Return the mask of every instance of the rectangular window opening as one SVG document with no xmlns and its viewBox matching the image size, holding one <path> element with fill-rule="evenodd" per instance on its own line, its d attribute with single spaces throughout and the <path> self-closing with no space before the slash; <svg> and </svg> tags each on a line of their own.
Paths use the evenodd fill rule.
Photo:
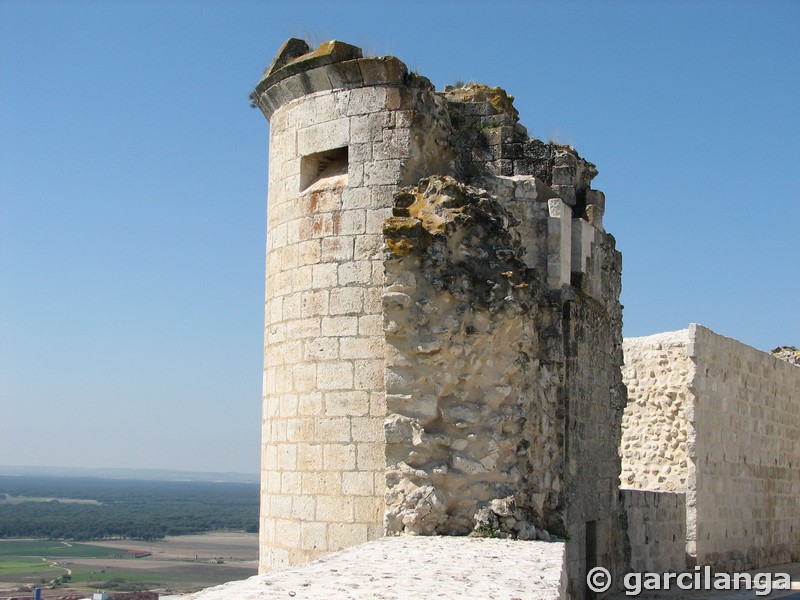
<svg viewBox="0 0 800 600">
<path fill-rule="evenodd" d="M 300 173 L 300 190 L 304 191 L 319 181 L 347 175 L 348 169 L 348 146 L 338 148 L 303 156 L 301 160 Z"/>
</svg>

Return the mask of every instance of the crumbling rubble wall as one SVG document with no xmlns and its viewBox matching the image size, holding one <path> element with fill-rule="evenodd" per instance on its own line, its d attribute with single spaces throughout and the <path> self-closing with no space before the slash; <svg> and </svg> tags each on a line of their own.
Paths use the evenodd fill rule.
<svg viewBox="0 0 800 600">
<path fill-rule="evenodd" d="M 510 213 L 485 190 L 462 184 L 448 177 L 426 179 L 395 197 L 395 215 L 383 226 L 387 245 L 384 315 L 386 336 L 387 442 L 387 532 L 462 535 L 475 531 L 484 535 L 504 534 L 525 539 L 549 537 L 542 529 L 564 535 L 562 466 L 563 414 L 559 415 L 563 358 L 559 344 L 548 343 L 547 334 L 559 335 L 560 303 L 543 288 L 536 272 L 529 270 L 519 256 L 524 253 Z"/>
<path fill-rule="evenodd" d="M 622 422 L 622 442 L 620 448 L 622 463 L 621 483 L 624 488 L 635 489 L 686 492 L 690 467 L 687 455 L 689 428 L 687 417 L 687 398 L 689 382 L 694 378 L 694 366 L 687 353 L 688 329 L 636 338 L 629 338 L 624 341 L 624 363 L 623 374 L 628 393 L 628 401 Z"/>
</svg>

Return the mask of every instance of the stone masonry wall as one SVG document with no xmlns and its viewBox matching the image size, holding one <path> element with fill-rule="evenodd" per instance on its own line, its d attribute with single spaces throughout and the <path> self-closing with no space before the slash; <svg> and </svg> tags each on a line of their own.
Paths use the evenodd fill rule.
<svg viewBox="0 0 800 600">
<path fill-rule="evenodd" d="M 624 486 L 640 489 L 685 491 L 687 500 L 687 553 L 699 564 L 708 564 L 719 570 L 738 571 L 796 560 L 800 555 L 800 515 L 796 509 L 800 488 L 800 368 L 695 324 L 687 330 L 625 341 L 625 376 L 630 395 L 624 422 L 622 453 Z"/>
<path fill-rule="evenodd" d="M 639 573 L 652 572 L 661 573 L 666 572 L 677 573 L 686 570 L 686 505 L 685 494 L 673 492 L 658 492 L 639 490 L 625 489 L 620 491 L 621 499 L 626 512 L 631 551 L 630 571 Z"/>
<path fill-rule="evenodd" d="M 262 462 L 261 567 L 267 569 L 305 561 L 322 553 L 374 538 L 382 530 L 383 496 L 383 341 L 380 299 L 382 284 L 380 224 L 383 216 L 380 185 L 351 188 L 357 180 L 379 181 L 381 169 L 391 167 L 361 159 L 351 150 L 347 169 L 301 187 L 302 156 L 350 145 L 351 130 L 367 129 L 370 119 L 390 119 L 386 110 L 370 115 L 386 104 L 386 91 L 367 88 L 349 93 L 329 92 L 303 98 L 276 111 L 271 122 L 269 207 L 268 211 L 263 452 Z"/>
<path fill-rule="evenodd" d="M 604 235 L 593 247 L 592 255 L 587 258 L 586 271 L 580 278 L 573 278 L 575 294 L 562 309 L 564 344 L 566 359 L 565 385 L 563 390 L 566 425 L 564 446 L 567 532 L 569 540 L 566 558 L 573 596 L 578 596 L 585 581 L 585 573 L 595 566 L 601 566 L 611 571 L 615 581 L 620 581 L 624 569 L 621 557 L 626 545 L 622 511 L 618 493 L 620 465 L 618 452 L 621 422 L 626 398 L 620 367 L 622 362 L 621 307 L 618 301 L 621 284 L 621 257 L 614 247 L 614 237 Z"/>
<path fill-rule="evenodd" d="M 688 356 L 696 366 L 696 375 L 690 386 L 692 412 L 688 416 L 696 437 L 691 458 L 695 464 L 696 480 L 689 482 L 689 504 L 694 504 L 695 515 L 689 514 L 690 551 L 695 550 L 698 562 L 720 568 L 740 570 L 800 560 L 800 513 L 797 506 L 800 493 L 800 368 L 698 325 L 689 328 Z"/>
<path fill-rule="evenodd" d="M 621 450 L 622 466 L 621 483 L 624 488 L 669 491 L 686 491 L 689 468 L 687 457 L 688 422 L 686 415 L 688 384 L 694 374 L 694 366 L 687 355 L 688 331 L 684 330 L 637 338 L 624 339 L 624 361 L 623 375 L 628 391 L 628 403 L 623 417 Z"/>
<path fill-rule="evenodd" d="M 451 158 L 446 149 L 436 152 L 442 102 L 421 79 L 406 85 L 407 70 L 395 59 L 361 59 L 360 49 L 335 41 L 300 59 L 307 69 L 292 73 L 294 62 L 282 67 L 281 60 L 310 50 L 296 39 L 285 45 L 263 79 L 272 85 L 254 93 L 270 122 L 270 167 L 267 248 L 264 408 L 262 443 L 261 570 L 303 562 L 325 553 L 384 535 L 385 445 L 383 423 L 386 413 L 384 370 L 382 224 L 391 211 L 392 196 L 399 183 L 419 179 L 418 169 L 436 164 L 446 168 Z"/>
</svg>

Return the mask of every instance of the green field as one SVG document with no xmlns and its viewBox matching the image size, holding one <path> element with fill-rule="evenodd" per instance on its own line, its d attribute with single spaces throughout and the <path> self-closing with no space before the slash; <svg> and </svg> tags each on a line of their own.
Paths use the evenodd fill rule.
<svg viewBox="0 0 800 600">
<path fill-rule="evenodd" d="M 112 557 L 115 553 L 125 552 L 125 548 L 110 548 L 78 543 L 66 544 L 58 541 L 40 540 L 0 540 L 0 569 L 6 564 L 5 558 L 22 557 L 69 558 L 97 558 Z"/>
<path fill-rule="evenodd" d="M 45 562 L 41 560 L 10 560 L 0 559 L 0 581 L 5 580 L 10 580 L 14 581 L 23 576 L 35 575 L 39 577 L 51 578 L 56 577 L 64 573 L 63 569 L 54 568 L 50 566 L 50 562 Z"/>
</svg>

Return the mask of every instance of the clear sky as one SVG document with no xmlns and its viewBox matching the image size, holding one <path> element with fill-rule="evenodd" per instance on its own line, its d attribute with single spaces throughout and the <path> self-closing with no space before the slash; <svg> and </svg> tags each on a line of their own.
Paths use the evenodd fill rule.
<svg viewBox="0 0 800 600">
<path fill-rule="evenodd" d="M 572 144 L 600 169 L 594 187 L 607 193 L 606 224 L 624 255 L 623 296 L 626 337 L 680 329 L 695 321 L 761 349 L 800 342 L 797 234 L 800 221 L 800 2 L 427 2 L 77 1 L 0 1 L 0 464 L 153 468 L 256 472 L 259 458 L 268 123 L 248 105 L 248 95 L 284 40 L 291 36 L 344 40 L 377 55 L 394 54 L 437 85 L 475 80 L 508 89 L 531 136 Z"/>
</svg>

